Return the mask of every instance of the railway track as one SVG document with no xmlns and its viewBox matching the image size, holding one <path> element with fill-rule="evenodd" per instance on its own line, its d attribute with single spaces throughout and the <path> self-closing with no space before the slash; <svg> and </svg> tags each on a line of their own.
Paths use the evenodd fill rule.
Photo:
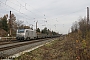
<svg viewBox="0 0 90 60">
<path fill-rule="evenodd" d="M 0 42 L 0 46 L 3 45 L 9 44 L 18 43 L 17 41 L 13 42 Z"/>
<path fill-rule="evenodd" d="M 13 45 L 2 47 L 0 48 L 0 52 L 6 51 L 11 49 L 20 47 L 31 44 L 43 41 L 49 40 L 51 38 L 46 38 L 48 39 L 42 39 L 30 41 L 28 41 L 25 43 L 24 43 Z M 8 55 L 9 54 L 5 55 L 0 55 L 0 60 L 2 58 L 6 58 Z M 6 45 L 8 45 L 7 43 Z"/>
<path fill-rule="evenodd" d="M 29 42 L 16 45 L 9 46 L 0 48 L 0 51 L 2 51 L 14 48 L 26 45 L 38 42 L 46 40 L 44 39 L 42 40 L 36 40 Z"/>
<path fill-rule="evenodd" d="M 25 41 L 21 41 L 13 40 L 10 40 L 6 41 L 0 41 L 0 46 L 3 45 L 16 43 L 22 42 L 26 42 Z M 35 41 L 33 40 L 25 40 L 28 41 Z M 42 39 L 37 39 L 40 40 Z M 46 39 L 48 39 L 47 37 Z"/>
</svg>

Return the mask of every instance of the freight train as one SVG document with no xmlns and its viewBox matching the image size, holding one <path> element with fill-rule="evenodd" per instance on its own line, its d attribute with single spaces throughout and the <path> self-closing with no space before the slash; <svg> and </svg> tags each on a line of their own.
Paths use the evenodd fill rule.
<svg viewBox="0 0 90 60">
<path fill-rule="evenodd" d="M 17 29 L 16 38 L 18 40 L 24 40 L 37 39 L 48 38 L 59 37 L 60 35 L 59 34 L 55 35 L 51 34 L 46 34 L 36 33 L 36 30 L 28 29 Z"/>
</svg>

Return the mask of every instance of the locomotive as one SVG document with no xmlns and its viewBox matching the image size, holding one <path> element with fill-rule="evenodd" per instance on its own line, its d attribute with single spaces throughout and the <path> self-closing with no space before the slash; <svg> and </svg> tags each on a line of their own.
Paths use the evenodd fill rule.
<svg viewBox="0 0 90 60">
<path fill-rule="evenodd" d="M 18 40 L 26 40 L 35 39 L 48 38 L 57 37 L 61 35 L 57 35 L 47 34 L 37 33 L 36 30 L 28 29 L 17 29 L 16 38 Z"/>
</svg>

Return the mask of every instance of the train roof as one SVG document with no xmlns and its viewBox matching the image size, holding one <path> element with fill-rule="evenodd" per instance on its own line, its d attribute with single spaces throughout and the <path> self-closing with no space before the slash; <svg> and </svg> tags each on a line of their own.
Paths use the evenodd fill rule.
<svg viewBox="0 0 90 60">
<path fill-rule="evenodd" d="M 31 31 L 35 31 L 37 30 L 27 29 L 16 29 L 19 30 L 27 30 Z"/>
</svg>

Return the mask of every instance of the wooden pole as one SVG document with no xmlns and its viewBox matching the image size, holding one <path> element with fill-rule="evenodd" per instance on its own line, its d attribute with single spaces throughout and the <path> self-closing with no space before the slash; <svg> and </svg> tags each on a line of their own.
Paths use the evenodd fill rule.
<svg viewBox="0 0 90 60">
<path fill-rule="evenodd" d="M 10 37 L 12 33 L 11 32 L 11 25 L 12 27 L 11 20 L 11 10 L 10 12 L 10 18 L 9 23 L 10 27 L 9 25 L 10 29 Z"/>
<path fill-rule="evenodd" d="M 87 26 L 89 22 L 89 7 L 87 7 Z"/>
</svg>

